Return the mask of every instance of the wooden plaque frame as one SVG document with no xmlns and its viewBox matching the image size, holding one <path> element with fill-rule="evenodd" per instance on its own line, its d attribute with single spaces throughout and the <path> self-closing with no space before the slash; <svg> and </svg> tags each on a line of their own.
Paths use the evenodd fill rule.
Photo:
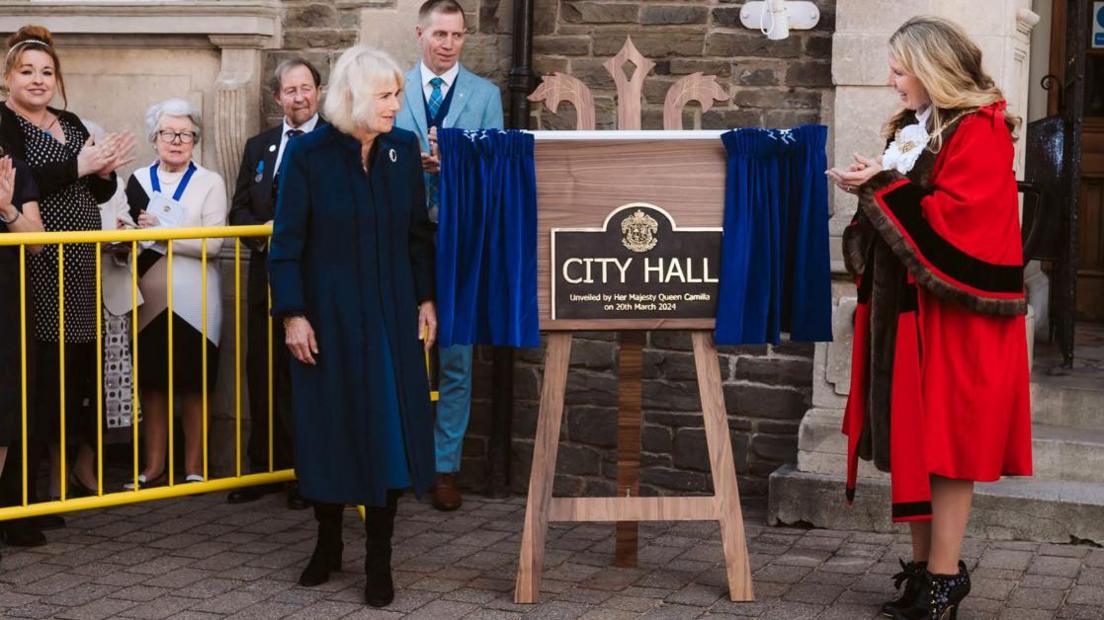
<svg viewBox="0 0 1104 620">
<path fill-rule="evenodd" d="M 679 226 L 722 226 L 726 158 L 717 131 L 692 132 L 604 131 L 600 132 L 536 132 L 536 157 L 538 172 L 538 299 L 542 330 L 550 332 L 545 356 L 544 374 L 515 595 L 517 603 L 534 603 L 538 601 L 547 527 L 553 521 L 618 521 L 618 565 L 635 564 L 635 522 L 655 520 L 714 520 L 720 525 L 730 599 L 745 602 L 753 597 L 740 502 L 718 358 L 712 335 L 713 319 L 552 320 L 550 304 L 551 228 L 601 225 L 608 212 L 628 202 L 647 202 L 669 211 Z M 714 489 L 713 496 L 675 497 L 638 497 L 641 413 L 640 384 L 645 330 L 690 329 Z M 619 382 L 619 495 L 611 498 L 553 498 L 552 493 L 573 331 L 622 330 Z"/>
<path fill-rule="evenodd" d="M 609 212 L 631 202 L 655 204 L 672 215 L 678 227 L 722 227 L 727 158 L 718 131 L 640 131 L 640 104 L 644 79 L 654 65 L 637 51 L 629 39 L 619 54 L 605 63 L 618 89 L 618 126 L 632 131 L 596 131 L 592 95 L 581 81 L 565 74 L 548 75 L 529 99 L 544 102 L 553 112 L 563 100 L 575 106 L 579 131 L 537 131 L 535 152 L 538 184 L 538 305 L 541 329 L 549 333 L 514 601 L 535 604 L 539 596 L 547 531 L 549 522 L 617 521 L 617 565 L 635 566 L 637 521 L 705 520 L 719 522 L 730 598 L 734 601 L 753 600 L 751 575 L 718 356 L 712 337 L 714 319 L 663 319 L 551 320 L 551 228 L 600 227 Z M 714 490 L 714 495 L 683 497 L 639 497 L 641 383 L 646 330 L 690 330 Z M 618 493 L 617 497 L 551 497 L 574 331 L 615 330 L 622 331 L 619 368 Z M 713 76 L 694 74 L 677 81 L 668 94 L 664 116 L 666 129 L 682 129 L 682 107 L 696 100 L 707 111 L 714 100 L 728 98 Z M 628 61 L 638 68 L 631 79 L 621 71 Z"/>
<path fill-rule="evenodd" d="M 551 229 L 556 228 L 578 228 L 601 227 L 609 213 L 620 206 L 631 203 L 645 203 L 657 206 L 668 212 L 680 228 L 721 228 L 723 224 L 723 204 L 726 158 L 719 131 L 537 131 L 535 151 L 538 185 L 537 255 L 538 259 L 538 306 L 541 330 L 546 331 L 690 329 L 713 330 L 714 319 L 663 319 L 551 320 Z"/>
</svg>

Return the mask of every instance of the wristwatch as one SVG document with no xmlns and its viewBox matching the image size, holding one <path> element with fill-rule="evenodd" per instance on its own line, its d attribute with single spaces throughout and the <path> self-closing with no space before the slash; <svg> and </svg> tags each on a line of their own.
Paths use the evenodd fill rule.
<svg viewBox="0 0 1104 620">
<path fill-rule="evenodd" d="M 17 209 L 15 211 L 15 215 L 9 219 L 4 217 L 0 212 L 0 223 L 7 225 L 11 224 L 18 220 L 22 213 Z"/>
</svg>

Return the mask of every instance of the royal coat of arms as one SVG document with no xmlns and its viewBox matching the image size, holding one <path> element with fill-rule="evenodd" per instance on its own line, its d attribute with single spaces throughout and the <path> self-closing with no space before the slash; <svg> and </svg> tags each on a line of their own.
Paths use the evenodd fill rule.
<svg viewBox="0 0 1104 620">
<path fill-rule="evenodd" d="M 655 247 L 657 243 L 655 235 L 658 230 L 658 223 L 654 218 L 637 209 L 633 214 L 622 221 L 621 227 L 623 235 L 623 245 L 629 250 L 640 253 L 649 251 Z"/>
</svg>

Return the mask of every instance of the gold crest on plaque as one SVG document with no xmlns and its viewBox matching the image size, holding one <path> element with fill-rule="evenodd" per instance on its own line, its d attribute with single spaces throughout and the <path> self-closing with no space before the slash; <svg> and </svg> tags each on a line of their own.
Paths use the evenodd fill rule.
<svg viewBox="0 0 1104 620">
<path fill-rule="evenodd" d="M 656 220 L 642 211 L 637 209 L 630 217 L 623 219 L 621 226 L 623 237 L 623 245 L 629 250 L 640 253 L 649 251 L 658 244 L 655 235 L 658 230 L 658 224 Z"/>
</svg>

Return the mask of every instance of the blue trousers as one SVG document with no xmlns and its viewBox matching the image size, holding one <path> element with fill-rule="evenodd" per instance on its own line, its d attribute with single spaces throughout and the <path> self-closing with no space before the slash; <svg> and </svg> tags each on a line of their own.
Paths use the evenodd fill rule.
<svg viewBox="0 0 1104 620">
<path fill-rule="evenodd" d="M 439 348 L 439 398 L 434 429 L 436 461 L 436 472 L 441 473 L 454 473 L 460 469 L 463 439 L 469 422 L 471 402 L 472 345 L 455 345 Z"/>
</svg>

